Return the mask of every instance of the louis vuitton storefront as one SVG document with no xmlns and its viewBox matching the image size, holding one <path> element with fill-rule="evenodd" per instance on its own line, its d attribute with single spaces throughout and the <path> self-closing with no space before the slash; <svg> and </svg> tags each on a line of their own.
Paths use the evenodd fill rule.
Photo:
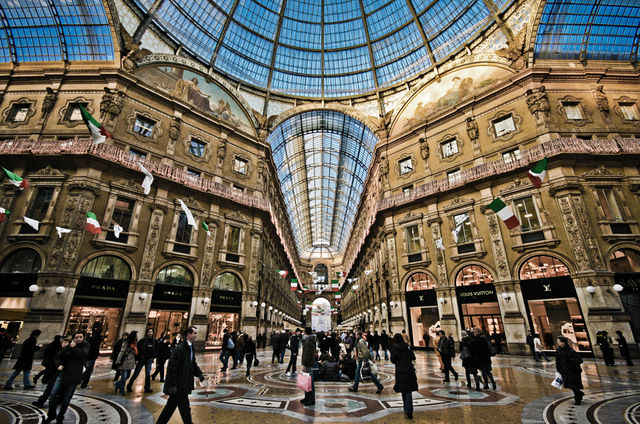
<svg viewBox="0 0 640 424">
<path fill-rule="evenodd" d="M 422 272 L 418 272 L 411 275 L 407 281 L 405 294 L 406 304 L 410 322 L 410 337 L 413 348 L 430 350 L 434 348 L 433 343 L 436 331 L 440 329 L 440 320 L 435 291 L 435 281 L 429 274 Z"/>
</svg>

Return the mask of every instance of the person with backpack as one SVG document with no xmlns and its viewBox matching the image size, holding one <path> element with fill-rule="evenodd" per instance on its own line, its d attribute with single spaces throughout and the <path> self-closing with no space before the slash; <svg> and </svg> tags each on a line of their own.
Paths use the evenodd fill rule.
<svg viewBox="0 0 640 424">
<path fill-rule="evenodd" d="M 290 360 L 286 370 L 286 375 L 291 376 L 296 373 L 296 366 L 300 343 L 300 337 L 301 331 L 298 327 L 290 338 L 288 345 L 289 350 L 291 351 Z"/>
<path fill-rule="evenodd" d="M 365 340 L 362 336 L 362 332 L 356 332 L 356 345 L 355 349 L 357 362 L 356 374 L 355 376 L 354 385 L 347 390 L 354 392 L 358 391 L 359 382 L 361 377 L 361 371 L 363 367 L 363 364 L 368 364 L 371 359 L 371 354 L 368 348 Z M 376 394 L 382 393 L 384 387 L 379 381 L 375 375 L 371 374 L 372 383 L 373 382 L 377 388 Z"/>
<path fill-rule="evenodd" d="M 462 361 L 462 365 L 465 370 L 467 384 L 467 388 L 471 388 L 471 376 L 474 377 L 476 390 L 480 390 L 480 383 L 479 379 L 476 359 L 472 352 L 472 344 L 473 338 L 468 332 L 463 330 L 462 333 L 462 338 L 460 342 L 460 358 Z"/>
<path fill-rule="evenodd" d="M 416 358 L 414 353 L 404 341 L 401 334 L 394 335 L 394 342 L 391 348 L 391 354 L 390 358 L 392 363 L 395 364 L 395 378 L 394 391 L 402 394 L 403 408 L 408 419 L 413 419 L 413 411 L 412 392 L 418 390 L 418 386 L 416 372 L 413 362 Z"/>
<path fill-rule="evenodd" d="M 14 371 L 4 385 L 4 390 L 12 390 L 13 388 L 12 384 L 15 378 L 23 371 L 23 389 L 32 389 L 36 387 L 30 382 L 30 373 L 32 369 L 34 356 L 35 352 L 39 350 L 42 346 L 42 345 L 37 344 L 37 340 L 41 333 L 41 331 L 36 329 L 32 331 L 28 339 L 24 343 L 18 359 L 13 368 Z"/>
<path fill-rule="evenodd" d="M 233 370 L 237 368 L 238 359 L 237 358 L 237 351 L 238 335 L 236 331 L 232 331 L 230 335 L 230 339 L 232 342 L 229 346 L 229 357 L 232 360 L 233 364 L 231 368 L 231 370 Z"/>
<path fill-rule="evenodd" d="M 0 325 L 0 365 L 3 359 L 7 352 L 11 350 L 13 344 L 11 335 Z"/>
<path fill-rule="evenodd" d="M 496 384 L 492 374 L 491 361 L 491 357 L 496 355 L 492 352 L 492 348 L 489 341 L 485 336 L 479 327 L 474 327 L 474 337 L 471 345 L 472 349 L 471 354 L 475 357 L 478 368 L 482 374 L 484 389 L 489 389 L 488 381 L 491 381 L 493 390 L 496 390 Z"/>
<path fill-rule="evenodd" d="M 459 375 L 452 367 L 451 361 L 455 354 L 455 348 L 452 342 L 452 337 L 450 338 L 446 336 L 444 330 L 440 330 L 440 339 L 438 343 L 438 350 L 440 354 L 443 364 L 443 370 L 445 377 L 443 384 L 450 382 L 449 372 L 453 373 L 456 382 L 458 381 Z"/>
</svg>

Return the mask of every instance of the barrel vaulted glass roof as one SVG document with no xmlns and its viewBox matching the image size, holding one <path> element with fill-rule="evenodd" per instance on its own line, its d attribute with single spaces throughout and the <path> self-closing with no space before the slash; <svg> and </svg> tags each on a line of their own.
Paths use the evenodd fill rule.
<svg viewBox="0 0 640 424">
<path fill-rule="evenodd" d="M 475 34 L 492 22 L 493 16 L 486 4 L 494 4 L 498 10 L 505 8 L 512 0 L 378 0 L 160 0 L 154 15 L 155 23 L 188 51 L 219 71 L 236 79 L 269 91 L 304 97 L 344 97 L 364 94 L 401 82 L 432 66 L 458 49 Z M 149 11 L 155 2 L 151 0 L 133 0 L 145 11 Z"/>
<path fill-rule="evenodd" d="M 64 0 L 0 0 L 0 62 L 73 61 L 109 61 L 114 59 L 114 51 L 111 32 L 103 4 L 101 0 L 68 1 Z"/>
<path fill-rule="evenodd" d="M 268 137 L 300 256 L 311 258 L 315 252 L 326 250 L 335 253 L 341 253 L 350 234 L 365 182 L 377 139 L 370 129 L 356 119 L 338 112 L 325 110 L 316 110 L 297 115 L 284 122 Z"/>
</svg>

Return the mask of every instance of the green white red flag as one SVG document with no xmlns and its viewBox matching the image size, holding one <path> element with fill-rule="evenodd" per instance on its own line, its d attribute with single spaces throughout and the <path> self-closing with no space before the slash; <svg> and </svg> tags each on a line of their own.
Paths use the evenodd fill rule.
<svg viewBox="0 0 640 424">
<path fill-rule="evenodd" d="M 3 167 L 2 168 L 6 174 L 9 179 L 11 183 L 22 190 L 25 188 L 28 188 L 28 180 L 23 178 L 12 172 Z"/>
<path fill-rule="evenodd" d="M 296 291 L 298 286 L 298 280 L 296 279 L 291 279 L 290 282 L 291 289 L 292 291 Z"/>
<path fill-rule="evenodd" d="M 0 222 L 4 222 L 6 215 L 8 215 L 12 212 L 10 211 L 0 207 Z"/>
<path fill-rule="evenodd" d="M 277 270 L 276 272 L 281 276 L 284 278 L 286 278 L 288 274 L 288 271 L 282 270 Z"/>
<path fill-rule="evenodd" d="M 83 120 L 89 131 L 92 139 L 95 144 L 99 144 L 104 142 L 108 138 L 113 138 L 112 134 L 109 133 L 104 127 L 104 126 L 94 119 L 92 115 L 80 104 L 79 106 Z"/>
<path fill-rule="evenodd" d="M 87 212 L 86 229 L 88 231 L 94 234 L 100 234 L 102 231 L 99 223 L 96 216 L 93 212 Z"/>
<path fill-rule="evenodd" d="M 338 291 L 340 287 L 340 285 L 339 280 L 331 280 L 331 285 L 332 291 Z"/>
<path fill-rule="evenodd" d="M 202 226 L 205 231 L 206 231 L 207 235 L 208 236 L 212 235 L 211 234 L 209 227 L 205 221 L 202 221 Z"/>
<path fill-rule="evenodd" d="M 500 198 L 496 198 L 487 206 L 495 212 L 510 230 L 517 227 L 521 224 L 518 219 L 513 212 L 511 208 L 504 203 Z"/>
<path fill-rule="evenodd" d="M 337 270 L 336 275 L 339 279 L 340 278 L 344 276 L 344 272 L 338 271 Z"/>
<path fill-rule="evenodd" d="M 336 301 L 340 301 L 342 298 L 342 293 L 340 292 L 336 292 L 335 295 L 335 299 Z"/>
<path fill-rule="evenodd" d="M 528 176 L 533 185 L 537 188 L 539 188 L 546 177 L 547 161 L 546 157 L 541 160 L 528 172 Z"/>
</svg>

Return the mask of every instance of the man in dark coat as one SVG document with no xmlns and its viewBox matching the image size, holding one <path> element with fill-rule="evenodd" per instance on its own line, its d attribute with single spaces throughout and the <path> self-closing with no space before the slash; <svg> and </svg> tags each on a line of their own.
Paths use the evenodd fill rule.
<svg viewBox="0 0 640 424">
<path fill-rule="evenodd" d="M 452 343 L 452 338 L 446 337 L 444 330 L 440 330 L 440 337 L 437 348 L 440 353 L 444 368 L 443 370 L 445 375 L 444 383 L 450 382 L 449 372 L 453 373 L 454 377 L 457 382 L 458 379 L 458 374 L 452 367 L 452 359 L 455 353 L 455 346 L 453 342 Z"/>
<path fill-rule="evenodd" d="M 370 337 L 371 341 L 370 346 L 372 350 L 372 356 L 375 356 L 375 360 L 380 360 L 379 350 L 380 346 L 380 337 L 377 331 L 376 329 Z"/>
<path fill-rule="evenodd" d="M 614 352 L 612 346 L 611 348 L 612 341 L 609 336 L 607 331 L 599 331 L 596 335 L 596 339 L 597 343 L 600 347 L 602 352 L 605 365 L 610 366 L 615 366 Z"/>
<path fill-rule="evenodd" d="M 89 337 L 87 341 L 90 347 L 89 353 L 88 353 L 85 365 L 85 371 L 84 371 L 80 387 L 82 389 L 89 388 L 88 384 L 91 376 L 94 369 L 95 363 L 98 357 L 100 352 L 100 348 L 103 338 L 101 333 L 102 329 L 102 325 L 100 322 L 96 322 L 93 327 L 91 336 Z"/>
<path fill-rule="evenodd" d="M 57 352 L 55 356 L 52 364 L 54 373 L 49 379 L 45 388 L 41 396 L 36 400 L 31 403 L 40 408 L 44 407 L 44 404 L 50 396 L 55 384 L 58 380 L 58 376 L 62 375 L 63 363 L 65 358 L 65 354 L 64 350 L 69 345 L 72 340 L 70 337 L 66 337 L 59 342 L 60 348 Z M 60 335 L 55 337 L 61 337 Z M 44 377 L 43 380 L 44 383 Z"/>
<path fill-rule="evenodd" d="M 0 327 L 0 365 L 7 351 L 8 352 L 12 347 L 12 338 L 10 334 L 1 326 Z"/>
<path fill-rule="evenodd" d="M 488 381 L 491 381 L 493 390 L 496 390 L 496 384 L 493 375 L 492 376 L 490 342 L 484 335 L 479 327 L 475 327 L 474 330 L 474 336 L 471 345 L 471 355 L 475 357 L 478 368 L 481 372 L 483 377 L 484 389 L 489 389 Z"/>
<path fill-rule="evenodd" d="M 279 362 L 279 356 L 280 338 L 280 334 L 276 331 L 274 331 L 274 332 L 271 336 L 270 340 L 271 346 L 273 350 L 272 359 L 272 363 L 274 363 L 274 360 Z"/>
<path fill-rule="evenodd" d="M 73 341 L 67 347 L 62 350 L 61 364 L 58 368 L 62 373 L 58 377 L 51 392 L 49 404 L 48 416 L 44 423 L 49 423 L 55 420 L 59 424 L 63 423 L 65 413 L 71 401 L 77 385 L 82 381 L 83 367 L 90 349 L 89 345 L 85 340 L 85 336 L 84 332 L 75 332 Z M 60 409 L 56 416 L 56 408 L 58 404 L 54 399 L 59 395 Z"/>
<path fill-rule="evenodd" d="M 160 382 L 164 382 L 165 372 L 165 365 L 166 361 L 170 358 L 171 353 L 169 336 L 166 336 L 158 340 L 158 355 L 156 359 L 156 367 L 155 371 L 151 377 L 155 382 L 155 377 L 160 373 Z"/>
<path fill-rule="evenodd" d="M 231 337 L 226 327 L 223 331 L 223 336 L 220 356 L 219 359 L 223 365 L 221 369 L 222 372 L 226 371 L 228 367 L 228 362 L 230 353 L 229 342 Z"/>
<path fill-rule="evenodd" d="M 296 373 L 296 368 L 297 358 L 299 350 L 301 330 L 298 327 L 295 332 L 291 337 L 289 341 L 289 348 L 291 352 L 290 361 L 286 370 L 286 374 L 289 376 Z"/>
<path fill-rule="evenodd" d="M 198 377 L 201 382 L 204 381 L 204 376 L 201 370 L 197 364 L 193 344 L 197 337 L 197 331 L 196 327 L 192 326 L 187 329 L 185 339 L 172 352 L 167 369 L 166 378 L 164 386 L 164 393 L 170 396 L 158 419 L 157 424 L 164 424 L 168 423 L 177 406 L 184 424 L 193 424 L 188 396 L 194 388 L 194 377 Z"/>
<path fill-rule="evenodd" d="M 412 419 L 413 415 L 412 392 L 418 390 L 418 386 L 416 373 L 413 362 L 416 358 L 414 353 L 404 341 L 401 334 L 394 335 L 394 342 L 391 348 L 391 362 L 395 364 L 395 378 L 394 391 L 402 394 L 403 408 L 408 419 Z"/>
<path fill-rule="evenodd" d="M 60 335 L 56 335 L 51 343 L 46 346 L 43 353 L 43 359 L 41 363 L 45 368 L 33 377 L 33 383 L 37 385 L 37 381 L 42 375 L 42 381 L 45 385 L 50 381 L 51 377 L 56 374 L 56 368 L 55 359 L 57 354 L 62 348 L 61 342 L 62 336 Z"/>
<path fill-rule="evenodd" d="M 151 371 L 154 359 L 157 355 L 158 350 L 157 345 L 157 341 L 153 336 L 153 328 L 147 328 L 146 337 L 140 340 L 137 345 L 138 354 L 136 367 L 133 374 L 127 384 L 127 391 L 131 392 L 133 383 L 140 373 L 141 369 L 145 367 L 145 376 L 144 391 L 147 393 L 151 393 Z"/>
<path fill-rule="evenodd" d="M 581 390 L 583 387 L 581 380 L 581 374 L 582 370 L 580 365 L 583 361 L 579 354 L 569 346 L 568 339 L 560 335 L 557 339 L 559 347 L 556 352 L 556 369 L 562 376 L 564 387 L 570 389 L 574 392 L 575 405 L 580 405 L 582 399 L 584 394 Z"/>
<path fill-rule="evenodd" d="M 15 370 L 4 385 L 4 390 L 12 390 L 13 388 L 12 383 L 22 370 L 23 376 L 24 389 L 31 389 L 36 387 L 30 382 L 30 372 L 32 368 L 34 353 L 40 349 L 42 346 L 37 344 L 37 340 L 42 331 L 39 330 L 34 330 L 30 335 L 23 345 L 18 359 L 13 368 Z"/>
<path fill-rule="evenodd" d="M 278 362 L 281 364 L 285 363 L 284 362 L 284 357 L 286 353 L 288 341 L 289 339 L 287 335 L 285 330 L 282 330 L 281 334 L 278 340 L 278 345 L 279 355 Z"/>
<path fill-rule="evenodd" d="M 535 350 L 534 339 L 535 337 L 532 331 L 533 330 L 528 330 L 528 333 L 526 337 L 526 344 L 529 346 L 531 354 L 533 355 L 534 359 L 536 359 Z"/>
<path fill-rule="evenodd" d="M 616 339 L 618 342 L 620 353 L 622 357 L 626 359 L 626 364 L 629 366 L 633 366 L 633 364 L 630 355 L 627 342 L 625 338 L 620 330 L 617 330 L 616 333 L 618 337 Z"/>
<path fill-rule="evenodd" d="M 305 337 L 303 341 L 303 346 L 301 362 L 303 369 L 303 371 L 311 375 L 311 380 L 312 386 L 310 392 L 305 392 L 304 399 L 301 400 L 302 404 L 306 406 L 310 406 L 315 404 L 315 389 L 313 377 L 313 369 L 316 364 L 316 339 L 310 327 L 305 327 Z"/>
<path fill-rule="evenodd" d="M 384 353 L 384 358 L 385 360 L 389 360 L 388 351 L 389 350 L 390 338 L 388 334 L 387 335 L 386 330 L 383 329 L 381 334 L 380 337 L 380 345 Z"/>
</svg>

